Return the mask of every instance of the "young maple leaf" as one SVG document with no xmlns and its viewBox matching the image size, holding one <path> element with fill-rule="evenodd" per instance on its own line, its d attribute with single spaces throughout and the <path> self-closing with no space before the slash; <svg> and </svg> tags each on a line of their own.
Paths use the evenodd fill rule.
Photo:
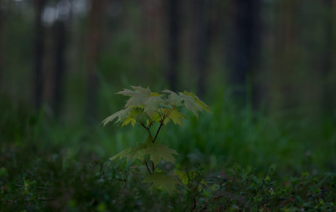
<svg viewBox="0 0 336 212">
<path fill-rule="evenodd" d="M 164 101 L 161 97 L 156 94 L 158 93 L 152 93 L 150 89 L 148 88 L 144 88 L 140 86 L 132 86 L 132 87 L 134 91 L 132 91 L 128 89 L 126 89 L 123 91 L 118 92 L 117 94 L 122 94 L 127 96 L 131 96 L 131 98 L 127 101 L 126 105 L 127 109 L 129 107 L 142 107 L 144 108 L 144 112 L 148 114 L 151 117 L 159 107 L 158 106 L 159 104 L 164 103 Z"/>
<path fill-rule="evenodd" d="M 168 98 L 168 103 L 173 105 L 173 104 L 177 105 L 181 103 L 183 99 L 178 95 L 174 92 L 166 89 L 166 90 L 161 91 L 165 93 L 170 93 L 169 97 Z"/>
<path fill-rule="evenodd" d="M 195 95 L 193 93 L 189 93 L 185 91 L 184 92 L 185 95 L 193 97 L 195 102 L 196 103 L 203 109 L 211 114 L 212 114 L 210 107 L 207 105 L 202 101 Z"/>
<path fill-rule="evenodd" d="M 161 159 L 172 162 L 173 164 L 175 163 L 175 159 L 172 154 L 178 154 L 175 150 L 171 149 L 170 149 L 164 145 L 155 143 L 153 144 L 148 145 L 145 151 L 145 154 L 150 154 L 150 160 L 152 160 L 155 166 L 161 161 Z"/>
<path fill-rule="evenodd" d="M 169 119 L 173 120 L 174 124 L 180 124 L 178 125 L 183 126 L 183 123 L 181 118 L 186 119 L 188 118 L 186 116 L 175 109 L 171 111 L 171 112 L 165 121 L 165 125 L 166 124 L 171 120 Z"/>
<path fill-rule="evenodd" d="M 187 109 L 192 111 L 198 119 L 198 116 L 197 111 L 202 111 L 202 109 L 195 101 L 194 97 L 187 95 L 183 93 L 179 93 L 180 97 L 182 98 Z"/>
<path fill-rule="evenodd" d="M 151 187 L 149 188 L 153 191 L 154 188 L 160 188 L 160 187 L 164 189 L 168 192 L 169 195 L 172 195 L 175 189 L 176 184 L 180 184 L 178 180 L 173 177 L 167 175 L 166 176 L 164 172 L 154 172 L 153 174 L 148 176 L 143 182 L 152 183 Z"/>
<path fill-rule="evenodd" d="M 113 121 L 114 119 L 118 117 L 118 119 L 116 123 L 120 122 L 125 120 L 130 113 L 133 108 L 128 108 L 121 110 L 113 114 L 102 121 L 102 122 L 104 126 L 108 123 Z"/>
</svg>

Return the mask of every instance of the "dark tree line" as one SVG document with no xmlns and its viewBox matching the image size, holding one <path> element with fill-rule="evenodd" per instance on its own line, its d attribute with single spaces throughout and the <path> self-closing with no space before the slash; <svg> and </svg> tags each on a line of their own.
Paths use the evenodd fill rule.
<svg viewBox="0 0 336 212">
<path fill-rule="evenodd" d="M 55 116 L 59 118 L 63 111 L 68 88 L 70 74 L 78 75 L 86 91 L 82 93 L 83 99 L 78 98 L 82 103 L 88 122 L 96 120 L 99 109 L 100 81 L 97 76 L 115 76 L 122 75 L 133 81 L 159 81 L 155 77 L 160 76 L 172 90 L 194 89 L 203 99 L 215 85 L 212 79 L 223 88 L 231 88 L 233 100 L 244 106 L 251 103 L 256 110 L 261 107 L 289 109 L 307 102 L 312 98 L 316 100 L 320 99 L 319 108 L 325 111 L 331 111 L 335 102 L 332 97 L 334 88 L 334 39 L 335 2 L 331 0 L 325 0 L 317 2 L 296 0 L 290 1 L 232 0 L 225 1 L 215 0 L 208 1 L 200 0 L 179 1 L 175 0 L 113 1 L 89 0 L 79 22 L 79 13 L 74 8 L 86 1 L 68 0 L 24 0 L 8 4 L 0 1 L 0 83 L 6 82 L 6 68 L 10 67 L 6 62 L 11 56 L 5 54 L 14 27 L 8 28 L 12 23 L 15 7 L 21 4 L 21 10 L 16 13 L 29 18 L 24 22 L 32 29 L 31 42 L 32 50 L 30 66 L 32 70 L 33 102 L 38 111 L 45 102 L 50 105 Z M 49 27 L 44 22 L 47 7 L 52 7 L 58 15 Z M 67 4 L 70 8 L 67 14 L 58 11 L 60 5 L 64 9 Z M 30 17 L 25 7 L 33 9 L 35 18 Z M 120 84 L 120 76 L 106 80 Z M 310 88 L 307 82 L 314 82 L 314 88 Z M 314 92 L 306 92 L 307 88 L 314 89 Z M 157 72 L 157 76 L 152 76 L 153 70 Z"/>
</svg>

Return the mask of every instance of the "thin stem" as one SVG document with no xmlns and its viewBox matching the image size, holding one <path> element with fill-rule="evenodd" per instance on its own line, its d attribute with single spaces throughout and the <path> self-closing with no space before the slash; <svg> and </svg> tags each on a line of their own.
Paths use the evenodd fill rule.
<svg viewBox="0 0 336 212">
<path fill-rule="evenodd" d="M 163 120 L 162 122 L 161 120 L 160 125 L 153 140 L 153 143 L 155 143 L 155 141 L 159 133 L 161 128 L 163 125 Z"/>
<path fill-rule="evenodd" d="M 151 176 L 152 174 L 148 166 L 147 162 L 145 162 L 145 164 L 149 173 L 150 173 Z"/>
<path fill-rule="evenodd" d="M 195 210 L 194 209 L 196 208 L 196 200 L 194 196 L 193 201 L 193 209 L 192 207 L 191 212 Z"/>
</svg>

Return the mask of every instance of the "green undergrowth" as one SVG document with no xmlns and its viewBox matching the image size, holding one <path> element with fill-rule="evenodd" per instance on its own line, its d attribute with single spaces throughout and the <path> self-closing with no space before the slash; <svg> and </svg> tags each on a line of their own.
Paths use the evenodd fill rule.
<svg viewBox="0 0 336 212">
<path fill-rule="evenodd" d="M 248 109 L 238 110 L 231 104 L 222 100 L 210 105 L 214 116 L 204 114 L 198 119 L 194 118 L 186 111 L 182 111 L 189 119 L 183 122 L 183 127 L 167 126 L 158 137 L 165 145 L 176 150 L 180 154 L 175 157 L 175 166 L 170 162 L 161 161 L 157 164 L 155 172 L 162 176 L 172 176 L 174 182 L 154 188 L 155 177 L 145 180 L 147 169 L 142 163 L 136 161 L 132 164 L 126 160 L 114 161 L 106 163 L 111 156 L 138 142 L 146 141 L 146 135 L 139 126 L 132 129 L 126 126 L 116 132 L 115 126 L 70 126 L 66 124 L 53 123 L 52 118 L 43 112 L 34 116 L 28 108 L 1 100 L 0 138 L 0 211 L 335 211 L 336 181 L 335 173 L 331 172 L 335 166 L 334 153 L 335 149 L 333 140 L 334 128 L 327 120 L 321 129 L 316 125 L 312 127 L 310 121 L 289 120 L 283 124 L 272 118 L 252 112 Z M 174 186 L 174 190 L 169 189 Z"/>
<path fill-rule="evenodd" d="M 253 170 L 245 170 L 236 165 L 231 167 L 220 173 L 206 174 L 200 166 L 193 168 L 183 167 L 184 174 L 175 172 L 176 187 L 172 193 L 163 187 L 151 189 L 150 183 L 144 181 L 143 174 L 146 170 L 142 165 L 129 166 L 125 161 L 118 164 L 112 164 L 106 165 L 104 159 L 97 159 L 75 155 L 77 162 L 66 157 L 61 152 L 57 152 L 52 148 L 43 151 L 39 150 L 27 155 L 23 152 L 32 150 L 26 147 L 21 147 L 14 149 L 10 146 L 2 146 L 3 150 L 11 153 L 6 154 L 2 152 L 0 174 L 0 211 L 336 211 L 336 175 L 333 173 L 317 174 L 305 172 L 297 176 L 288 176 L 278 180 L 273 178 L 274 172 L 273 167 L 269 166 L 262 177 L 257 177 Z M 169 164 L 161 163 L 157 172 L 163 176 L 174 171 Z M 16 154 L 15 166 L 10 154 Z M 56 152 L 51 154 L 51 150 Z"/>
</svg>

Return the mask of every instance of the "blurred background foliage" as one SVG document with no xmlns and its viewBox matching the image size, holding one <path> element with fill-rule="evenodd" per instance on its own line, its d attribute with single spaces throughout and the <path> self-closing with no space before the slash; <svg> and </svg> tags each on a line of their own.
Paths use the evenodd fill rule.
<svg viewBox="0 0 336 212">
<path fill-rule="evenodd" d="M 161 140 L 179 152 L 179 161 L 208 164 L 208 168 L 215 170 L 237 162 L 241 165 L 259 167 L 263 171 L 271 161 L 282 170 L 292 171 L 313 170 L 331 170 L 336 167 L 335 91 L 336 87 L 335 52 L 336 1 L 332 0 L 311 1 L 301 0 L 111 0 L 0 0 L 0 43 L 1 139 L 17 146 L 27 145 L 35 140 L 40 148 L 53 144 L 65 150 L 61 153 L 71 157 L 81 151 L 88 152 L 95 157 L 108 157 L 135 143 L 145 141 L 145 133 L 137 126 L 133 130 L 128 127 L 121 129 L 112 125 L 105 127 L 99 126 L 100 121 L 123 106 L 126 99 L 115 93 L 132 85 L 149 86 L 153 92 L 167 88 L 176 91 L 193 91 L 213 109 L 213 116 L 207 115 L 189 119 L 183 128 L 170 125 L 160 134 Z M 2 144 L 3 152 L 9 146 Z"/>
</svg>

